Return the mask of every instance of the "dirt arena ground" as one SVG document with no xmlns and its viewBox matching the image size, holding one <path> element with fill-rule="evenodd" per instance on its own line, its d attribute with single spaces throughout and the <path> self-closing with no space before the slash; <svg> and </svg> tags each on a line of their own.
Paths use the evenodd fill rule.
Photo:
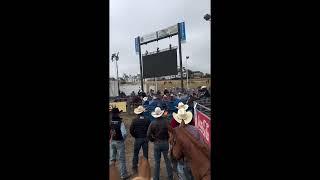
<svg viewBox="0 0 320 180">
<path fill-rule="evenodd" d="M 129 130 L 130 125 L 132 120 L 136 115 L 132 113 L 122 113 L 120 116 L 122 117 L 128 134 L 127 138 L 125 142 L 126 152 L 126 162 L 128 173 L 132 175 L 132 162 L 133 154 L 134 138 L 130 135 Z M 149 142 L 149 147 L 148 151 L 149 161 L 151 168 L 151 173 L 153 177 L 154 169 L 154 158 L 153 147 L 154 147 L 152 142 Z M 167 177 L 167 173 L 163 156 L 161 154 L 160 173 L 160 180 L 164 180 L 168 179 Z M 141 148 L 140 151 L 139 156 L 141 156 L 143 155 L 142 150 Z M 136 176 L 131 176 L 130 180 L 131 179 Z M 174 177 L 175 180 L 178 180 L 176 179 L 178 178 Z M 119 167 L 119 166 L 117 162 L 117 167 Z"/>
</svg>

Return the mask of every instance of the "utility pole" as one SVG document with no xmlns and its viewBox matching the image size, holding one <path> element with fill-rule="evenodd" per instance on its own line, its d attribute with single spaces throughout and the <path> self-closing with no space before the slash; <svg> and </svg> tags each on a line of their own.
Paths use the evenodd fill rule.
<svg viewBox="0 0 320 180">
<path fill-rule="evenodd" d="M 118 66 L 117 62 L 119 59 L 119 55 L 118 57 L 119 53 L 119 51 L 116 55 L 116 53 L 112 54 L 111 61 L 113 62 L 115 58 L 116 66 L 117 77 L 118 85 L 118 94 L 120 97 L 120 85 L 118 73 Z"/>
<path fill-rule="evenodd" d="M 187 91 L 189 89 L 188 82 L 188 71 L 189 73 L 188 69 L 188 65 L 187 67 L 189 56 L 186 56 L 186 71 L 187 75 L 186 73 L 187 83 Z"/>
</svg>

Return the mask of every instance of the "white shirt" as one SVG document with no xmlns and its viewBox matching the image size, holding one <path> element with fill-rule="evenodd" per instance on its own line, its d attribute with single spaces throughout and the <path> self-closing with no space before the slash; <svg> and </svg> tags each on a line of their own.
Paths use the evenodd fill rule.
<svg viewBox="0 0 320 180">
<path fill-rule="evenodd" d="M 127 133 L 123 122 L 121 122 L 121 129 L 120 127 L 121 131 L 121 132 L 123 139 L 125 139 L 127 135 Z"/>
</svg>

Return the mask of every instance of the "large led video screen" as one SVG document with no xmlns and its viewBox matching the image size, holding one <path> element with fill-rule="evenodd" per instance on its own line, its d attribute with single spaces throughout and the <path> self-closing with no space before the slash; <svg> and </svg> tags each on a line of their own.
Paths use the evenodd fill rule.
<svg viewBox="0 0 320 180">
<path fill-rule="evenodd" d="M 143 78 L 151 78 L 165 76 L 173 75 L 177 75 L 178 74 L 177 65 L 177 49 L 173 49 L 171 50 L 163 51 L 158 53 L 142 56 L 143 66 Z"/>
</svg>

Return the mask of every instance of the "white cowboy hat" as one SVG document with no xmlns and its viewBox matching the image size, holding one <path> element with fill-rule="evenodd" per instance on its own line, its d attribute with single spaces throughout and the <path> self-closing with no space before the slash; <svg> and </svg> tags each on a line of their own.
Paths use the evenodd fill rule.
<svg viewBox="0 0 320 180">
<path fill-rule="evenodd" d="M 167 97 L 165 94 L 163 97 Z"/>
<path fill-rule="evenodd" d="M 179 102 L 178 107 L 175 108 L 180 109 L 182 108 L 186 110 L 188 109 L 188 105 L 186 105 L 181 102 Z"/>
<path fill-rule="evenodd" d="M 206 86 L 202 86 L 201 89 L 207 88 L 206 87 Z"/>
<path fill-rule="evenodd" d="M 181 121 L 184 120 L 184 123 L 187 124 L 191 122 L 193 114 L 192 116 L 192 114 L 189 110 L 188 112 L 184 109 L 180 109 L 179 108 L 178 113 L 173 112 L 173 116 L 175 120 L 179 123 L 183 122 Z"/>
<path fill-rule="evenodd" d="M 154 112 L 151 113 L 151 115 L 155 118 L 161 117 L 163 115 L 164 111 L 165 110 L 161 110 L 160 107 L 156 107 Z"/>
<path fill-rule="evenodd" d="M 143 101 L 147 101 L 148 99 L 148 97 L 144 97 L 143 100 Z"/>
<path fill-rule="evenodd" d="M 145 108 L 142 106 L 138 106 L 138 107 L 134 109 L 134 113 L 137 114 L 142 114 L 140 113 L 145 112 Z"/>
</svg>

